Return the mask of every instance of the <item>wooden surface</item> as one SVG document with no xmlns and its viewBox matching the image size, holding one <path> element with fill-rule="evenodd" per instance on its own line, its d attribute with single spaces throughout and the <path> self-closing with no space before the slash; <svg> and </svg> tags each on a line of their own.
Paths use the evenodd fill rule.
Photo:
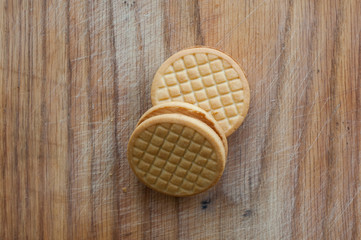
<svg viewBox="0 0 361 240">
<path fill-rule="evenodd" d="M 275 239 L 361 239 L 361 38 L 361 2 L 357 0 L 309 0 L 197 1 L 95 1 L 1 0 L 0 5 L 0 90 L 0 239 Z M 178 199 L 151 191 L 138 182 L 128 166 L 126 155 L 127 141 L 139 117 L 151 106 L 150 87 L 153 76 L 160 64 L 174 52 L 193 45 L 205 45 L 215 47 L 232 55 L 241 65 L 248 77 L 251 90 L 251 104 L 249 113 L 242 127 L 229 138 L 230 149 L 225 173 L 216 188 L 197 196 Z"/>
</svg>

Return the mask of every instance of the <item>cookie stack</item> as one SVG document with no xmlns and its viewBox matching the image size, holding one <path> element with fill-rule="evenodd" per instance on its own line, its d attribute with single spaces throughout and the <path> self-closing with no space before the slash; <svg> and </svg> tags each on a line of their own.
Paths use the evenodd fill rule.
<svg viewBox="0 0 361 240">
<path fill-rule="evenodd" d="M 146 185 L 155 190 L 169 195 L 181 197 L 194 195 L 205 191 L 216 184 L 224 171 L 228 150 L 227 137 L 235 131 L 242 123 L 248 111 L 250 99 L 249 85 L 245 76 L 239 65 L 229 56 L 224 53 L 214 49 L 202 47 L 197 47 L 183 50 L 173 55 L 163 63 L 155 74 L 151 90 L 152 107 L 141 117 L 128 143 L 128 161 L 136 176 Z"/>
</svg>

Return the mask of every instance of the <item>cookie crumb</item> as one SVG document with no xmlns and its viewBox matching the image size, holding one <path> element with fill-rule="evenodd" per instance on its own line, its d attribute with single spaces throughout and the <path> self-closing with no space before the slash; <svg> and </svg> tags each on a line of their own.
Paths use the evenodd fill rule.
<svg viewBox="0 0 361 240">
<path fill-rule="evenodd" d="M 125 187 L 123 187 L 122 190 L 125 194 L 127 192 L 127 188 Z"/>
</svg>

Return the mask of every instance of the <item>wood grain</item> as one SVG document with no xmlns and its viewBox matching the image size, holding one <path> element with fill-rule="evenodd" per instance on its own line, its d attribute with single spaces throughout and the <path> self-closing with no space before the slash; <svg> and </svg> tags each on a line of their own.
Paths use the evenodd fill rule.
<svg viewBox="0 0 361 240">
<path fill-rule="evenodd" d="M 218 0 L 160 1 L 120 1 L 104 0 L 88 1 L 0 0 L 0 144 L 0 239 L 361 239 L 361 64 L 361 2 L 356 0 L 317 1 L 297 0 L 283 1 L 279 0 L 225 1 Z M 150 87 L 154 73 L 163 61 L 178 50 L 195 45 L 205 45 L 218 48 L 230 54 L 241 64 L 249 80 L 251 91 L 251 104 L 249 114 L 241 128 L 228 138 L 230 147 L 226 170 L 219 184 L 208 192 L 190 198 L 173 198 L 154 192 L 138 182 L 128 165 L 126 157 L 127 141 L 139 117 L 151 106 Z"/>
</svg>

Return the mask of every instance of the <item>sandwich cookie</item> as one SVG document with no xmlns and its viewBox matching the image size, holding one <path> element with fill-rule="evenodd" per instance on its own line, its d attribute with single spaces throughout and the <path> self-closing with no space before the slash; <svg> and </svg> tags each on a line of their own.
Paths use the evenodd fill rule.
<svg viewBox="0 0 361 240">
<path fill-rule="evenodd" d="M 248 82 L 244 74 L 239 65 L 236 61 L 226 54 L 215 49 L 203 47 L 197 47 L 186 49 L 176 53 L 166 60 L 157 71 L 153 80 L 151 91 L 151 99 L 154 106 L 162 103 L 171 101 L 186 102 L 198 106 L 206 111 L 216 120 L 223 130 L 226 136 L 232 134 L 243 122 L 248 112 L 250 100 L 250 92 Z"/>
<path fill-rule="evenodd" d="M 136 126 L 138 126 L 145 120 L 151 117 L 156 116 L 163 114 L 179 113 L 190 117 L 195 118 L 205 123 L 214 130 L 221 139 L 225 149 L 227 156 L 228 152 L 228 142 L 223 130 L 215 119 L 211 116 L 204 110 L 194 105 L 188 103 L 182 102 L 167 102 L 155 106 L 151 108 L 142 115 Z"/>
<path fill-rule="evenodd" d="M 146 185 L 151 188 L 162 193 L 179 197 L 191 196 L 205 191 L 216 184 L 222 175 L 225 166 L 227 142 L 223 133 L 218 131 L 220 128 L 215 121 L 202 110 L 195 106 L 189 106 L 189 104 L 175 103 L 168 103 L 168 105 L 162 105 L 153 107 L 142 116 L 129 140 L 127 152 L 129 164 L 137 177 Z"/>
</svg>

